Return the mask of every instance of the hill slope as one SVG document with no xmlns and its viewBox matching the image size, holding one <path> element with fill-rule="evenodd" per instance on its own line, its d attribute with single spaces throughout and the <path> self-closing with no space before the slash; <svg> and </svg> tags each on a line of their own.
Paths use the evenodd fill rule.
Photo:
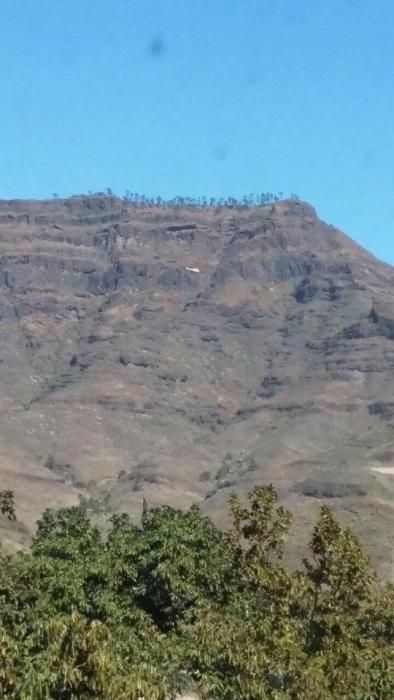
<svg viewBox="0 0 394 700">
<path fill-rule="evenodd" d="M 23 545 L 40 512 L 47 506 L 71 505 L 84 496 L 97 514 L 119 508 L 139 515 L 144 495 L 148 502 L 187 506 L 198 500 L 221 523 L 222 503 L 232 488 L 243 490 L 256 483 L 273 481 L 283 499 L 296 514 L 295 542 L 302 547 L 302 533 L 321 500 L 328 500 L 334 511 L 360 534 L 384 572 L 392 574 L 394 503 L 394 269 L 375 259 L 338 230 L 321 222 L 310 205 L 289 200 L 257 209 L 226 209 L 138 208 L 111 197 L 76 197 L 66 200 L 0 202 L 0 487 L 16 490 L 19 528 L 2 536 Z"/>
</svg>

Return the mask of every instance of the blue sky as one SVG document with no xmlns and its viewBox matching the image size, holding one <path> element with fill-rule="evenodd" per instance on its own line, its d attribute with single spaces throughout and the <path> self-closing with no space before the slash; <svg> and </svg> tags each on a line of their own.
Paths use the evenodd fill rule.
<svg viewBox="0 0 394 700">
<path fill-rule="evenodd" d="M 394 2 L 386 0 L 260 0 L 0 0 L 0 197 L 46 197 L 57 191 L 61 196 L 109 187 L 121 195 L 128 189 L 149 195 L 206 195 L 223 196 L 266 191 L 295 192 L 315 206 L 323 219 L 338 226 L 382 258 L 394 263 Z"/>
</svg>

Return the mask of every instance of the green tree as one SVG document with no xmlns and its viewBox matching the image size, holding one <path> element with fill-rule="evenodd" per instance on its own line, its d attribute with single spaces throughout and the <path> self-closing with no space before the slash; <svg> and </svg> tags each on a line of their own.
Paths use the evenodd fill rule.
<svg viewBox="0 0 394 700">
<path fill-rule="evenodd" d="M 91 523 L 81 507 L 43 513 L 29 553 L 11 557 L 0 553 L 0 697 L 16 700 L 69 700 L 82 699 L 131 700 L 143 697 L 158 700 L 172 697 L 183 688 L 198 687 L 209 700 L 391 700 L 394 696 L 394 587 L 379 585 L 360 544 L 348 529 L 337 522 L 329 508 L 322 508 L 310 541 L 310 555 L 298 571 L 285 566 L 284 548 L 291 521 L 290 513 L 281 506 L 272 485 L 252 489 L 244 500 L 234 495 L 230 497 L 231 529 L 223 534 L 196 506 L 185 512 L 167 507 L 150 508 L 145 504 L 140 526 L 134 525 L 126 514 L 112 516 L 106 537 Z M 13 503 L 12 494 L 6 495 L 2 509 L 11 518 Z"/>
<path fill-rule="evenodd" d="M 145 509 L 142 520 L 142 534 L 139 540 L 136 559 L 138 594 L 138 604 L 146 610 L 160 628 L 168 628 L 190 618 L 200 602 L 206 600 L 224 601 L 233 583 L 234 571 L 234 551 L 226 546 L 225 537 L 213 524 L 211 520 L 201 515 L 198 507 L 193 507 L 188 511 L 184 512 L 166 507 Z"/>
</svg>

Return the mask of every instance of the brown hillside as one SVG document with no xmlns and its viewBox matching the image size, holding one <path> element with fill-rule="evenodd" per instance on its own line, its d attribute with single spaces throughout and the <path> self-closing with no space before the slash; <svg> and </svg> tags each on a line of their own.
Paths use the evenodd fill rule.
<svg viewBox="0 0 394 700">
<path fill-rule="evenodd" d="M 77 503 L 80 497 L 93 498 L 89 506 L 99 516 L 120 508 L 139 515 L 144 496 L 148 502 L 187 506 L 196 501 L 219 521 L 223 522 L 223 502 L 231 489 L 244 490 L 256 483 L 272 481 L 296 516 L 295 543 L 299 548 L 320 502 L 327 501 L 338 515 L 355 528 L 386 575 L 393 575 L 394 471 L 394 272 L 334 228 L 319 221 L 313 208 L 302 202 L 286 201 L 260 208 L 234 209 L 138 208 L 109 196 L 47 201 L 0 201 L 0 486 L 15 489 L 19 523 L 10 530 L 4 520 L 2 538 L 24 546 L 42 509 Z"/>
</svg>

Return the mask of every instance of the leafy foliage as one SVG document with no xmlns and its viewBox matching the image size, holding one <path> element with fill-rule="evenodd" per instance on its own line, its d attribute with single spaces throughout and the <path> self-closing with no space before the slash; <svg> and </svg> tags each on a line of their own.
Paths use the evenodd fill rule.
<svg viewBox="0 0 394 700">
<path fill-rule="evenodd" d="M 9 520 L 15 520 L 15 512 L 14 495 L 12 491 L 6 490 L 2 490 L 4 491 L 0 491 L 0 513 L 6 516 Z"/>
<path fill-rule="evenodd" d="M 144 509 L 140 526 L 136 526 L 126 514 L 113 516 L 106 537 L 88 520 L 82 507 L 43 513 L 29 554 L 0 557 L 0 697 L 22 700 L 66 700 L 96 698 L 115 700 L 145 698 L 164 700 L 185 689 L 197 688 L 202 698 L 252 700 L 390 700 L 394 695 L 394 587 L 379 585 L 355 536 L 337 522 L 328 508 L 323 507 L 311 537 L 310 554 L 298 571 L 288 570 L 283 559 L 286 536 L 291 524 L 291 514 L 280 505 L 272 485 L 253 488 L 245 503 L 233 494 L 229 504 L 234 525 L 224 534 L 195 507 L 185 512 L 167 507 Z M 8 499 L 0 501 L 6 516 L 14 514 Z"/>
</svg>

